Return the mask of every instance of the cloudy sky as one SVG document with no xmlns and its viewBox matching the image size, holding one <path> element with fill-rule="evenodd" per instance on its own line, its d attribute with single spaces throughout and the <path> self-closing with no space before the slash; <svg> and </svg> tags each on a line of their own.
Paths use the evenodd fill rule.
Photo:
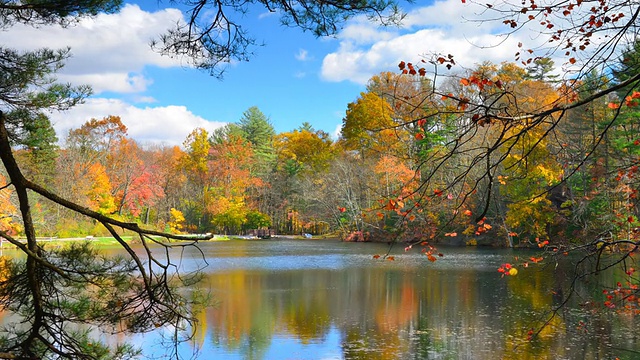
<svg viewBox="0 0 640 360">
<path fill-rule="evenodd" d="M 25 50 L 46 47 L 56 48 L 71 47 L 72 57 L 57 78 L 61 81 L 92 86 L 95 94 L 83 104 L 68 112 L 52 114 L 51 118 L 60 138 L 89 119 L 118 114 L 129 129 L 129 135 L 142 142 L 161 142 L 179 145 L 194 128 L 201 127 L 212 130 L 229 122 L 236 122 L 249 107 L 256 106 L 269 117 L 277 132 L 291 131 L 307 121 L 317 128 L 333 134 L 340 126 L 348 103 L 356 100 L 368 79 L 381 71 L 397 71 L 400 60 L 416 62 L 433 53 L 453 54 L 461 66 L 470 67 L 483 60 L 498 62 L 512 59 L 519 40 L 515 37 L 505 38 L 495 35 L 504 30 L 504 24 L 467 21 L 480 18 L 477 8 L 457 0 L 422 2 L 412 5 L 402 27 L 384 28 L 363 19 L 354 19 L 334 38 L 316 38 L 297 29 L 281 27 L 277 15 L 258 10 L 247 14 L 238 19 L 257 40 L 266 44 L 254 49 L 255 55 L 250 62 L 234 64 L 228 68 L 224 80 L 218 80 L 207 73 L 189 68 L 188 64 L 154 53 L 149 46 L 150 41 L 182 19 L 184 14 L 166 1 L 147 0 L 126 3 L 119 13 L 87 19 L 70 28 L 45 27 L 36 29 L 19 25 L 0 33 L 0 45 Z M 484 50 L 480 46 L 498 45 Z"/>
</svg>

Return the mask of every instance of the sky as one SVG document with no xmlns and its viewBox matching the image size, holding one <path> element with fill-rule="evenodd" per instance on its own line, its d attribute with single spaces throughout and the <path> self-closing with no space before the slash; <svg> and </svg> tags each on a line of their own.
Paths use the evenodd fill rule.
<svg viewBox="0 0 640 360">
<path fill-rule="evenodd" d="M 100 119 L 110 115 L 120 116 L 131 137 L 142 143 L 181 145 L 192 130 L 199 127 L 211 131 L 228 123 L 238 121 L 247 109 L 255 105 L 269 118 L 277 133 L 295 130 L 305 121 L 335 136 L 339 130 L 348 104 L 357 100 L 370 77 L 383 71 L 397 72 L 399 61 L 417 62 L 434 54 L 453 54 L 461 69 L 488 60 L 496 63 L 513 59 L 519 36 L 504 37 L 497 35 L 506 29 L 500 22 L 481 23 L 473 21 L 482 17 L 479 9 L 458 0 L 418 1 L 406 8 L 407 16 L 400 27 L 382 27 L 363 18 L 353 18 L 335 37 L 317 38 L 296 28 L 283 27 L 277 15 L 257 7 L 237 19 L 257 41 L 266 45 L 253 48 L 255 54 L 250 61 L 230 64 L 222 80 L 190 67 L 186 62 L 159 55 L 150 48 L 149 43 L 178 21 L 184 21 L 185 14 L 172 6 L 170 1 L 140 0 L 125 3 L 120 12 L 84 19 L 76 25 L 65 29 L 54 26 L 35 28 L 19 25 L 0 33 L 0 42 L 3 46 L 20 50 L 31 50 L 44 47 L 57 48 L 71 47 L 72 56 L 57 76 L 59 81 L 92 86 L 94 93 L 85 103 L 65 112 L 49 115 L 62 142 L 70 129 L 77 128 L 92 118 Z"/>
</svg>

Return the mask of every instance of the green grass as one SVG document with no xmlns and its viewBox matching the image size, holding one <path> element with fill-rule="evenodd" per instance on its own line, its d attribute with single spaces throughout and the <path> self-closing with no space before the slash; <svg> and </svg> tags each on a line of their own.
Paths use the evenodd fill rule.
<svg viewBox="0 0 640 360">
<path fill-rule="evenodd" d="M 38 243 L 46 247 L 53 248 L 62 247 L 75 242 L 87 241 L 98 247 L 103 247 L 120 246 L 119 242 L 114 238 L 109 236 L 98 236 L 94 237 L 82 237 L 68 238 L 46 237 L 41 237 L 37 238 Z M 127 243 L 134 243 L 139 242 L 139 237 L 134 235 L 124 235 L 120 237 Z M 200 240 L 203 241 L 221 241 L 230 240 L 231 238 L 227 236 L 217 236 L 213 239 L 209 240 Z M 12 248 L 13 246 L 5 240 L 2 245 L 4 249 Z M 19 241 L 26 242 L 26 239 L 22 238 L 18 238 Z M 158 237 L 158 239 L 163 239 L 162 237 Z"/>
</svg>

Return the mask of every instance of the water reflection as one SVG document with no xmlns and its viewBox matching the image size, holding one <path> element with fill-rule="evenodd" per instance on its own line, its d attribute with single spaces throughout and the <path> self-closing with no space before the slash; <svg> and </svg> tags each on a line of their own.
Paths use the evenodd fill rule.
<svg viewBox="0 0 640 360">
<path fill-rule="evenodd" d="M 182 350 L 187 352 L 197 349 L 201 359 L 590 359 L 610 358 L 633 359 L 640 348 L 636 334 L 639 327 L 634 318 L 623 316 L 597 316 L 580 307 L 578 298 L 551 319 L 548 312 L 562 299 L 559 293 L 570 277 L 563 266 L 530 268 L 511 278 L 500 278 L 496 270 L 501 263 L 513 260 L 514 252 L 459 249 L 447 249 L 445 257 L 432 265 L 420 253 L 396 254 L 396 262 L 372 260 L 371 254 L 386 251 L 386 247 L 332 242 L 240 241 L 204 245 L 209 267 L 204 282 L 216 301 L 216 306 L 197 311 L 200 326 L 193 341 Z M 535 341 L 526 341 L 528 331 L 539 327 L 548 320 L 549 324 Z M 602 289 L 595 284 L 578 288 L 582 294 L 593 294 Z M 195 257 L 183 259 L 187 267 Z"/>
<path fill-rule="evenodd" d="M 182 270 L 206 269 L 203 285 L 215 300 L 215 307 L 193 309 L 199 323 L 195 337 L 177 350 L 188 358 L 195 353 L 199 359 L 498 359 L 637 359 L 640 350 L 639 325 L 635 316 L 597 313 L 582 305 L 586 299 L 602 297 L 602 285 L 597 283 L 578 283 L 575 297 L 553 317 L 548 316 L 564 299 L 564 292 L 572 278 L 572 268 L 562 263 L 545 267 L 533 265 L 516 276 L 502 278 L 496 270 L 503 262 L 513 262 L 515 256 L 526 258 L 533 254 L 503 250 L 455 248 L 443 250 L 445 257 L 432 264 L 419 252 L 405 253 L 401 247 L 392 250 L 397 261 L 373 260 L 371 255 L 388 251 L 385 245 L 344 243 L 329 241 L 235 241 L 201 244 L 204 257 L 198 252 L 179 254 Z M 142 346 L 146 355 L 161 359 L 168 354 L 168 349 L 155 345 L 161 332 L 171 329 L 160 329 L 155 333 L 125 339 L 121 336 L 111 340 L 115 343 L 129 340 Z M 526 341 L 530 329 L 538 330 L 545 322 L 549 323 L 534 341 Z M 622 274 L 599 279 L 608 285 L 622 279 Z"/>
</svg>

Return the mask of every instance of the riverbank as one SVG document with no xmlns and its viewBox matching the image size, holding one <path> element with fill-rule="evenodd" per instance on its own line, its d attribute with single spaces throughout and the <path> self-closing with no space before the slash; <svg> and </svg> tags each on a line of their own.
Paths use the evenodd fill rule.
<svg viewBox="0 0 640 360">
<path fill-rule="evenodd" d="M 57 248 L 65 246 L 75 242 L 80 242 L 85 241 L 99 247 L 117 246 L 119 243 L 115 238 L 106 236 L 88 236 L 84 237 L 71 237 L 67 238 L 49 237 L 37 237 L 38 243 L 46 247 L 50 247 Z M 299 235 L 278 235 L 274 236 L 269 239 L 261 239 L 253 236 L 233 235 L 214 235 L 213 238 L 206 240 L 201 240 L 198 242 L 211 242 L 235 240 L 263 240 L 261 241 L 275 240 L 339 240 L 335 234 L 327 234 L 325 235 L 315 235 L 310 238 Z M 120 237 L 127 243 L 132 244 L 140 242 L 138 235 L 125 235 Z M 0 248 L 7 249 L 16 247 L 6 240 L 0 239 Z M 26 238 L 17 238 L 18 241 L 26 243 Z M 161 237 L 155 237 L 158 239 L 164 239 Z M 176 240 L 172 240 L 168 242 L 176 242 Z"/>
</svg>

